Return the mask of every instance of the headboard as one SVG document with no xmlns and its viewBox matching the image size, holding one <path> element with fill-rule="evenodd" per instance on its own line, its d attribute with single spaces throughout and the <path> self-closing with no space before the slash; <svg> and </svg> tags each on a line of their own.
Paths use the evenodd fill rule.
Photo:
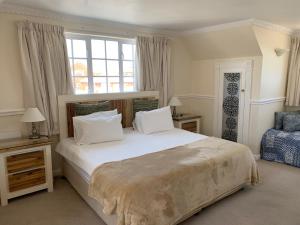
<svg viewBox="0 0 300 225">
<path fill-rule="evenodd" d="M 66 95 L 58 96 L 58 102 L 60 130 L 60 136 L 61 140 L 64 138 L 73 136 L 73 122 L 72 118 L 75 116 L 74 109 L 74 105 L 77 103 L 96 103 L 108 101 L 111 109 L 118 109 L 118 113 L 122 113 L 122 123 L 123 127 L 131 127 L 134 113 L 132 109 L 132 105 L 133 99 L 158 99 L 160 93 L 156 91 L 145 91 L 143 92 L 117 93 L 102 94 L 82 95 Z"/>
</svg>

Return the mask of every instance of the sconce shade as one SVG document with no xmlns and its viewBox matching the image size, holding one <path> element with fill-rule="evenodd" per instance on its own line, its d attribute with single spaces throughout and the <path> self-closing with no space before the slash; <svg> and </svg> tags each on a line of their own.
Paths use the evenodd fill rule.
<svg viewBox="0 0 300 225">
<path fill-rule="evenodd" d="M 38 109 L 39 108 L 28 108 L 25 112 L 21 119 L 22 122 L 36 122 L 45 121 L 45 118 Z"/>
<path fill-rule="evenodd" d="M 172 97 L 169 103 L 169 106 L 181 106 L 182 104 L 178 97 L 174 97 L 176 96 Z"/>
<path fill-rule="evenodd" d="M 289 49 L 275 48 L 275 52 L 277 56 L 281 56 L 287 52 L 291 51 Z"/>
</svg>

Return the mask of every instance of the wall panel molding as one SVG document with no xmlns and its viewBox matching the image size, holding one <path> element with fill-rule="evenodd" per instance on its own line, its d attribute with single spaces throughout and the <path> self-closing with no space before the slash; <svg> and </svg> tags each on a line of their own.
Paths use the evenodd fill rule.
<svg viewBox="0 0 300 225">
<path fill-rule="evenodd" d="M 209 95 L 193 94 L 182 94 L 178 95 L 175 95 L 178 97 L 184 99 L 190 99 L 188 98 L 197 99 L 211 100 L 215 100 L 215 96 Z"/>
<path fill-rule="evenodd" d="M 277 97 L 275 98 L 262 99 L 258 100 L 251 100 L 251 105 L 264 105 L 276 103 L 280 102 L 284 102 L 286 98 L 284 97 Z"/>
<path fill-rule="evenodd" d="M 274 98 L 263 99 L 255 100 L 251 100 L 250 104 L 253 105 L 264 105 L 276 103 L 280 102 L 284 102 L 286 98 L 284 97 L 278 97 Z M 175 96 L 184 99 L 194 99 L 209 100 L 213 101 L 217 98 L 215 96 L 211 95 L 192 94 L 191 94 L 180 94 Z"/>
<path fill-rule="evenodd" d="M 10 116 L 23 115 L 25 111 L 25 108 L 19 108 L 15 109 L 1 109 L 0 112 L 0 117 Z"/>
</svg>

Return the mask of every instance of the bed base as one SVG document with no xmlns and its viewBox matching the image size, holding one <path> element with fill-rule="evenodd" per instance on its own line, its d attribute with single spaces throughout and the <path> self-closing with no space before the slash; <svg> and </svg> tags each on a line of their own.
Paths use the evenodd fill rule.
<svg viewBox="0 0 300 225">
<path fill-rule="evenodd" d="M 103 212 L 103 208 L 101 204 L 88 196 L 88 187 L 89 185 L 87 181 L 75 170 L 71 164 L 70 164 L 65 160 L 64 159 L 63 168 L 63 174 L 64 176 L 69 182 L 73 187 L 86 202 L 96 213 L 107 225 L 117 225 L 117 216 L 115 215 L 105 215 Z M 194 215 L 198 215 L 202 209 L 206 208 L 207 206 L 211 205 L 220 200 L 244 188 L 247 184 L 248 183 L 244 183 L 235 187 L 230 191 L 223 194 L 219 196 L 213 200 L 205 203 L 200 206 L 182 218 L 173 225 L 175 225 L 180 223 Z"/>
</svg>

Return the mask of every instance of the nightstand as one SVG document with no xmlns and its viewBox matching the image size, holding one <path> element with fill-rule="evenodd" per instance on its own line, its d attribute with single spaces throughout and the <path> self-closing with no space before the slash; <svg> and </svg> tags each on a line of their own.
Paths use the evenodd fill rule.
<svg viewBox="0 0 300 225">
<path fill-rule="evenodd" d="M 52 173 L 51 150 L 51 139 L 42 136 L 40 139 L 31 139 L 21 138 L 4 140 L 0 141 L 0 189 L 1 205 L 4 206 L 8 204 L 8 199 L 16 197 L 44 189 L 48 189 L 49 193 L 53 191 L 53 178 Z"/>
<path fill-rule="evenodd" d="M 180 116 L 173 117 L 174 126 L 178 128 L 179 128 L 196 133 L 200 133 L 201 120 L 201 116 L 200 115 L 184 114 Z"/>
</svg>

